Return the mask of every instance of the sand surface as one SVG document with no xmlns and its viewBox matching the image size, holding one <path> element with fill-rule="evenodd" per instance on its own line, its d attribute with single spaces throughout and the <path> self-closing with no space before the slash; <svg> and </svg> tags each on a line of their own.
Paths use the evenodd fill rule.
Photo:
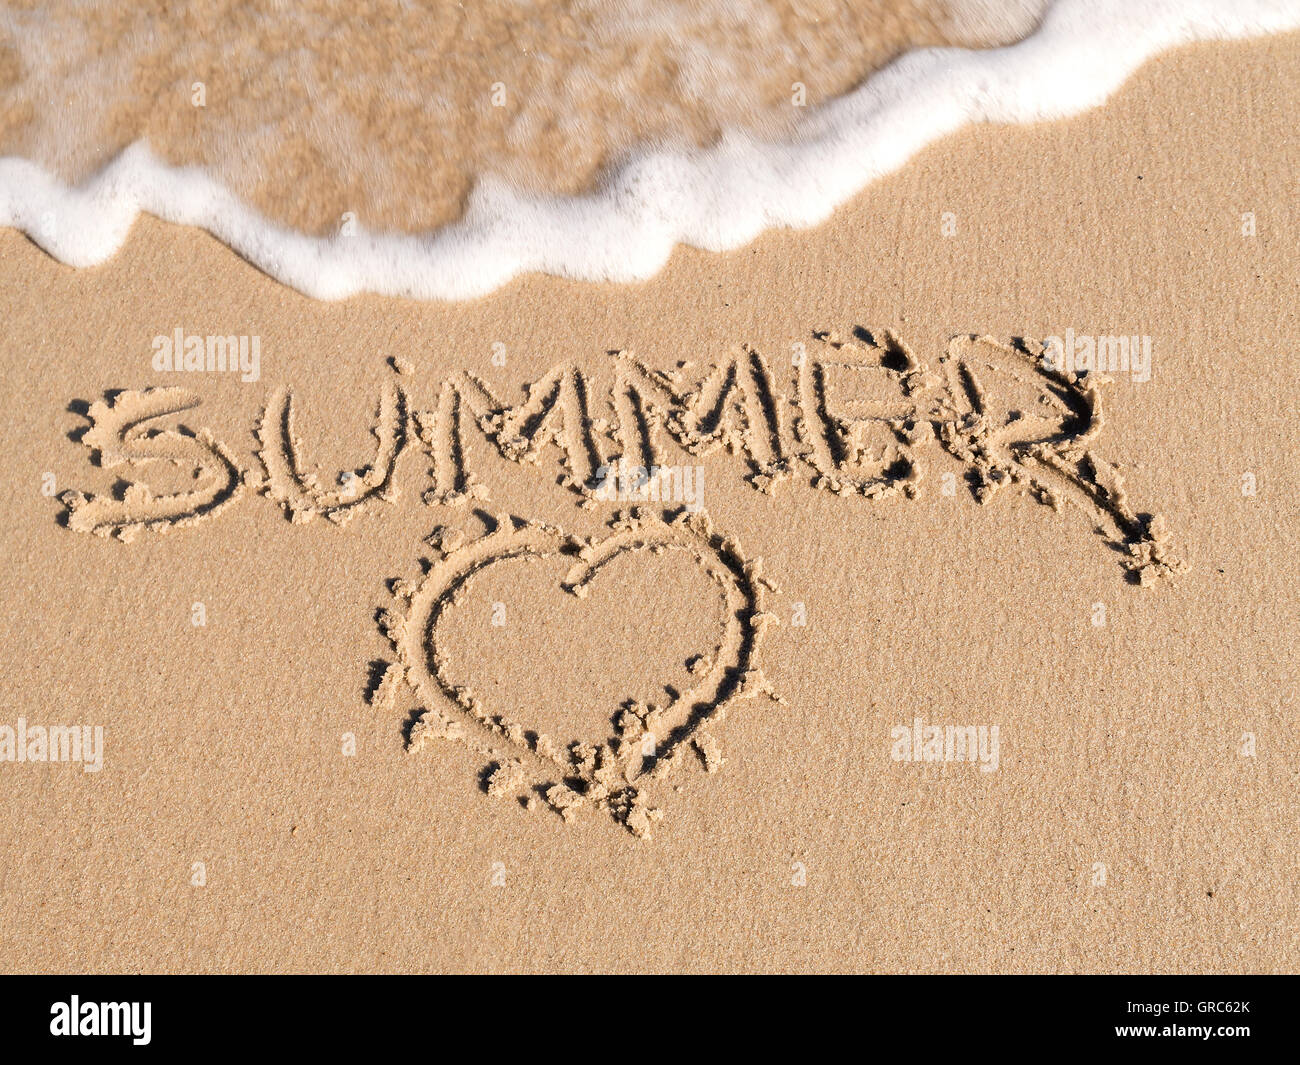
<svg viewBox="0 0 1300 1065">
<path fill-rule="evenodd" d="M 1184 49 L 1148 65 L 1105 109 L 1065 123 L 972 129 L 937 144 L 814 231 L 774 233 L 726 256 L 681 249 L 660 277 L 633 287 L 526 278 L 474 304 L 419 304 L 373 298 L 318 304 L 264 277 L 205 234 L 143 220 L 116 260 L 82 272 L 55 263 L 21 235 L 3 231 L 5 528 L 0 724 L 102 726 L 102 765 L 0 762 L 0 967 L 23 971 L 793 970 L 1192 971 L 1293 970 L 1300 962 L 1296 925 L 1296 383 L 1300 37 Z M 586 499 L 570 482 L 618 452 L 610 425 L 654 425 L 654 389 L 664 412 L 653 461 L 703 471 L 702 513 L 673 525 L 673 501 L 618 524 L 632 502 Z M 1151 371 L 1063 384 L 1010 340 L 1066 335 L 1150 337 Z M 185 334 L 259 337 L 259 374 L 154 371 L 154 338 Z M 998 763 L 895 758 L 915 722 L 998 729 Z M 565 777 L 539 736 L 588 744 Z M 437 663 L 411 626 L 439 614 Z"/>
</svg>

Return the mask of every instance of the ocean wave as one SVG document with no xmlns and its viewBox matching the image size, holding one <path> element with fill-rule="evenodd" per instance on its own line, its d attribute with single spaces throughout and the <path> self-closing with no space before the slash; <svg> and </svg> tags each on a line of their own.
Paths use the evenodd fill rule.
<svg viewBox="0 0 1300 1065">
<path fill-rule="evenodd" d="M 82 183 L 70 186 L 30 159 L 0 158 L 0 225 L 19 229 L 59 261 L 82 268 L 107 261 L 123 245 L 139 212 L 206 230 L 266 273 L 311 297 L 333 300 L 365 292 L 422 299 L 463 300 L 487 294 L 521 274 L 536 272 L 589 281 L 637 281 L 655 275 L 679 243 L 715 252 L 735 249 L 774 227 L 806 228 L 824 221 L 837 207 L 940 137 L 976 122 L 1022 123 L 1070 116 L 1102 104 L 1146 59 L 1183 43 L 1260 36 L 1300 28 L 1300 0 L 1057 0 L 1035 33 L 1016 44 L 993 49 L 927 48 L 909 52 L 868 78 L 859 88 L 814 108 L 786 135 L 773 139 L 731 129 L 706 149 L 648 149 L 609 174 L 593 191 L 575 195 L 538 195 L 488 176 L 475 185 L 462 218 L 427 233 L 374 232 L 358 222 L 329 237 L 302 232 L 268 218 L 202 168 L 170 165 L 138 142 Z"/>
</svg>

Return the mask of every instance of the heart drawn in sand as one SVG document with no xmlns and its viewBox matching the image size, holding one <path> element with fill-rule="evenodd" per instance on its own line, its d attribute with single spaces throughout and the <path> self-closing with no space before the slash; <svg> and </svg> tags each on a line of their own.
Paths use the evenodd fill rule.
<svg viewBox="0 0 1300 1065">
<path fill-rule="evenodd" d="M 704 512 L 683 512 L 672 518 L 639 509 L 612 519 L 606 536 L 585 541 L 554 527 L 501 516 L 490 533 L 462 544 L 447 536 L 419 581 L 393 581 L 394 593 L 404 610 L 381 612 L 381 623 L 397 657 L 401 676 L 425 706 L 409 732 L 408 750 L 418 750 L 434 738 L 461 740 L 492 759 L 484 778 L 490 795 L 517 796 L 530 809 L 542 799 L 568 820 L 588 805 L 603 809 L 638 835 L 646 835 L 661 813 L 650 805 L 647 788 L 677 767 L 685 750 L 693 746 L 711 771 L 722 762 L 710 726 L 719 723 L 733 702 L 771 691 L 754 661 L 766 624 L 776 619 L 763 610 L 763 594 L 773 587 L 761 574 L 758 560 L 745 560 L 737 543 L 714 532 Z M 450 609 L 486 569 L 512 559 L 559 559 L 572 561 L 561 587 L 582 600 L 614 559 L 682 550 L 720 589 L 723 605 L 720 641 L 692 659 L 689 690 L 672 691 L 664 706 L 629 701 L 609 709 L 610 735 L 562 743 L 498 712 L 472 686 L 455 681 L 439 627 Z"/>
</svg>

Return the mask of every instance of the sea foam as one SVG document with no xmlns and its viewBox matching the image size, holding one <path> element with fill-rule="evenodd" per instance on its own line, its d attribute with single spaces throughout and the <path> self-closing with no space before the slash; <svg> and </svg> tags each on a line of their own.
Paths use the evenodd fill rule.
<svg viewBox="0 0 1300 1065">
<path fill-rule="evenodd" d="M 272 223 L 199 168 L 168 166 L 138 142 L 81 185 L 70 188 L 33 162 L 17 157 L 0 158 L 0 225 L 20 229 L 56 259 L 77 267 L 103 263 L 120 249 L 140 211 L 170 222 L 203 228 L 268 274 L 314 298 L 333 300 L 364 292 L 424 299 L 460 300 L 485 295 L 523 273 L 536 272 L 589 281 L 636 281 L 655 275 L 678 243 L 718 252 L 740 247 L 771 227 L 811 227 L 876 179 L 893 172 L 934 140 L 974 122 L 1022 123 L 1070 116 L 1102 104 L 1147 58 L 1184 43 L 1260 36 L 1300 28 L 1300 0 L 1057 0 L 1033 36 L 998 49 L 931 48 L 910 52 L 866 80 L 859 88 L 814 110 L 783 140 L 765 140 L 733 131 L 705 150 L 647 152 L 613 172 L 596 190 L 582 195 L 549 197 L 520 193 L 491 178 L 479 183 L 461 220 L 425 234 L 378 233 L 364 229 L 321 238 Z"/>
</svg>

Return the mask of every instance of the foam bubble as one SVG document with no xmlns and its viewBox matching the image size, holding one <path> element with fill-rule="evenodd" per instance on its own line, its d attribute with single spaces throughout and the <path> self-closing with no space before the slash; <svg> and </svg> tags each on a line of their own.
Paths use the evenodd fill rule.
<svg viewBox="0 0 1300 1065">
<path fill-rule="evenodd" d="M 972 122 L 1018 123 L 1065 117 L 1102 104 L 1146 59 L 1177 45 L 1202 40 L 1246 38 L 1300 28 L 1299 0 L 1057 0 L 1037 33 L 1014 45 L 988 50 L 945 48 L 913 51 L 871 77 L 858 89 L 816 109 L 785 139 L 772 141 L 733 131 L 707 150 L 646 152 L 612 174 L 597 190 L 577 196 L 546 197 L 519 193 L 495 181 L 477 187 L 461 220 L 427 234 L 382 234 L 359 227 L 349 235 L 311 236 L 271 222 L 200 169 L 168 166 L 137 142 L 84 184 L 69 188 L 33 162 L 15 157 L 0 159 L 0 224 L 21 230 L 59 261 L 79 267 L 103 263 L 122 246 L 138 213 L 205 229 L 268 274 L 314 298 L 333 300 L 364 292 L 424 299 L 460 300 L 485 295 L 524 272 L 538 272 L 588 281 L 640 281 L 658 272 L 679 242 L 715 252 L 743 246 L 769 227 L 812 227 L 873 181 L 897 169 L 924 146 Z"/>
</svg>

